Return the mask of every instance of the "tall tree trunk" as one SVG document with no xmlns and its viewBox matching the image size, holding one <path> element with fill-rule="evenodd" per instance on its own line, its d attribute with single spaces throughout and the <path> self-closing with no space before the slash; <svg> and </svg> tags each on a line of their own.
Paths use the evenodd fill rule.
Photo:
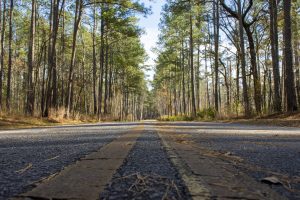
<svg viewBox="0 0 300 200">
<path fill-rule="evenodd" d="M 113 91 L 112 89 L 113 85 L 112 87 L 113 81 L 113 73 L 114 59 L 114 55 L 112 51 L 111 54 L 111 61 L 109 71 L 109 86 L 108 91 L 109 89 L 109 95 L 108 99 L 109 103 L 109 111 L 111 114 L 112 101 L 111 103 L 113 96 Z"/>
<path fill-rule="evenodd" d="M 239 28 L 240 48 L 240 53 L 241 55 L 239 56 L 241 60 L 242 77 L 243 91 L 243 99 L 244 103 L 245 113 L 246 117 L 251 115 L 251 109 L 249 99 L 248 88 L 246 74 L 246 63 L 245 52 L 244 33 L 244 27 L 246 23 L 245 24 L 244 18 L 250 10 L 251 6 L 253 5 L 253 1 L 251 0 L 248 9 L 245 10 L 248 12 L 244 13 L 242 11 L 242 5 L 241 0 L 237 0 L 237 3 L 238 11 L 236 12 L 232 10 L 226 5 L 224 0 L 221 0 L 220 2 L 222 6 L 232 17 L 236 18 L 239 22 Z"/>
<path fill-rule="evenodd" d="M 261 114 L 261 86 L 259 74 L 257 67 L 257 58 L 254 41 L 252 32 L 249 25 L 245 25 L 245 28 L 248 39 L 249 45 L 250 55 L 251 69 L 253 77 L 254 87 L 254 98 L 256 110 L 257 114 Z"/>
<path fill-rule="evenodd" d="M 280 82 L 279 63 L 279 58 L 278 39 L 278 26 L 277 21 L 278 23 L 277 14 L 277 1 L 275 0 L 270 0 L 269 2 L 270 16 L 270 33 L 271 45 L 272 61 L 274 85 L 274 110 L 277 112 L 281 112 L 282 108 L 281 105 L 281 101 Z"/>
<path fill-rule="evenodd" d="M 215 108 L 218 113 L 219 110 L 219 98 L 218 94 L 219 94 L 218 90 L 219 84 L 219 31 L 220 27 L 219 22 L 219 0 L 217 0 L 214 2 L 214 49 L 214 57 L 215 55 L 214 61 L 215 85 Z"/>
<path fill-rule="evenodd" d="M 197 49 L 197 60 L 196 75 L 196 108 L 199 112 L 200 108 L 201 101 L 200 98 L 200 44 L 199 42 Z M 176 76 L 175 74 L 175 78 L 176 80 Z M 175 72 L 176 74 L 176 71 Z"/>
<path fill-rule="evenodd" d="M 12 26 L 13 11 L 14 7 L 14 0 L 11 0 L 10 3 L 9 21 L 9 52 L 8 65 L 7 82 L 7 88 L 6 105 L 7 111 L 10 112 L 11 100 L 11 84 L 12 66 L 12 55 L 13 51 L 12 46 L 13 33 Z"/>
<path fill-rule="evenodd" d="M 28 52 L 28 77 L 27 88 L 28 86 L 27 93 L 27 100 L 26 113 L 32 116 L 34 115 L 34 98 L 33 71 L 35 64 L 35 40 L 36 14 L 36 1 L 34 0 L 32 0 L 32 11 L 31 16 L 30 35 L 28 47 L 29 51 Z"/>
<path fill-rule="evenodd" d="M 68 84 L 67 102 L 66 106 L 67 112 L 67 116 L 69 116 L 69 112 L 70 114 L 72 108 L 71 105 L 72 104 L 71 101 L 72 86 L 74 83 L 74 78 L 73 80 L 74 74 L 74 70 L 77 46 L 77 35 L 82 15 L 83 4 L 82 0 L 77 0 L 79 1 L 76 1 L 75 15 L 74 22 L 73 33 L 72 50 L 71 57 L 71 61 L 69 69 Z"/>
<path fill-rule="evenodd" d="M 57 86 L 57 70 L 56 51 L 57 37 L 59 26 L 60 16 L 60 12 L 61 10 L 64 6 L 65 0 L 53 0 L 51 3 L 50 24 L 50 34 L 48 58 L 48 63 L 49 67 L 48 72 L 48 82 L 46 100 L 46 107 L 43 115 L 44 117 L 48 117 L 49 116 L 49 112 L 51 107 L 57 109 L 58 103 L 58 98 L 57 93 L 58 95 Z"/>
<path fill-rule="evenodd" d="M 248 88 L 246 76 L 246 63 L 245 52 L 244 33 L 243 26 L 242 11 L 241 0 L 238 0 L 238 7 L 239 19 L 238 17 L 239 23 L 239 28 L 240 46 L 240 51 L 241 55 L 239 57 L 241 60 L 241 66 L 243 90 L 243 98 L 245 110 L 245 114 L 246 116 L 250 116 L 251 114 L 251 109 L 249 99 Z"/>
<path fill-rule="evenodd" d="M 296 75 L 296 84 L 297 90 L 298 102 L 298 106 L 300 106 L 300 57 L 299 53 L 300 49 L 299 46 L 300 48 L 300 43 L 298 42 L 300 42 L 298 38 L 295 38 L 294 42 L 295 44 L 294 43 L 295 50 L 294 48 L 295 55 L 295 59 Z"/>
<path fill-rule="evenodd" d="M 54 1 L 56 0 L 51 0 L 50 8 L 49 25 L 49 35 L 50 35 L 48 47 L 48 65 L 46 87 L 47 89 L 45 91 L 45 105 L 43 110 L 42 111 L 42 115 L 43 117 L 47 117 L 49 116 L 49 112 L 51 100 L 52 92 L 51 82 L 52 78 L 52 56 L 51 52 L 52 50 L 52 41 L 53 35 L 52 37 L 53 31 L 53 19 Z"/>
<path fill-rule="evenodd" d="M 2 22 L 1 35 L 1 55 L 0 60 L 1 64 L 0 75 L 0 112 L 2 111 L 3 107 L 2 99 L 3 99 L 2 93 L 3 87 L 3 81 L 4 67 L 4 63 L 5 51 L 4 47 L 5 37 L 6 17 L 6 0 L 3 0 L 3 7 L 2 16 L 1 15 L 0 18 L 2 17 Z"/>
<path fill-rule="evenodd" d="M 186 112 L 186 91 L 185 76 L 185 59 L 184 48 L 184 44 L 182 40 L 182 48 L 181 46 L 182 50 L 181 48 L 182 56 L 182 62 L 181 60 L 182 64 L 181 63 L 182 67 L 182 94 L 183 102 L 182 100 L 183 108 L 183 112 L 185 116 Z"/>
<path fill-rule="evenodd" d="M 295 90 L 294 75 L 293 57 L 292 42 L 292 36 L 291 15 L 291 0 L 285 0 L 283 4 L 284 12 L 284 41 L 285 69 L 285 90 L 287 97 L 287 111 L 290 112 L 296 111 L 298 110 Z"/>
<path fill-rule="evenodd" d="M 294 35 L 293 36 L 293 40 L 294 44 L 293 45 L 294 49 L 295 61 L 295 67 L 296 73 L 295 75 L 297 92 L 298 108 L 300 105 L 300 32 L 298 31 L 299 29 L 299 16 L 296 9 L 298 9 L 297 6 L 295 6 L 291 9 L 293 9 L 292 13 L 293 23 L 293 31 Z"/>
<path fill-rule="evenodd" d="M 206 108 L 209 108 L 210 106 L 210 99 L 209 88 L 209 84 L 208 71 L 207 56 L 207 44 L 205 44 L 205 59 L 204 57 L 205 61 L 205 72 L 206 88 Z"/>
<path fill-rule="evenodd" d="M 109 57 L 109 50 L 108 41 L 108 37 L 106 34 L 106 41 L 105 58 L 105 84 L 104 89 L 105 87 L 104 92 L 104 114 L 108 114 L 108 109 L 107 105 L 108 101 L 108 79 Z"/>
<path fill-rule="evenodd" d="M 193 61 L 194 62 L 193 56 L 194 52 L 193 31 L 193 22 L 192 13 L 190 10 L 190 64 L 191 82 L 191 92 L 192 108 L 191 112 L 193 117 L 197 116 L 196 115 L 196 108 L 195 91 L 195 82 L 194 65 Z M 192 9 L 192 4 L 191 7 Z"/>
<path fill-rule="evenodd" d="M 238 108 L 238 104 L 240 103 L 240 59 L 239 55 L 241 54 L 239 48 L 238 50 L 238 54 L 236 56 L 237 63 L 236 64 L 236 100 L 237 106 Z"/>
<path fill-rule="evenodd" d="M 96 47 L 96 29 L 97 25 L 96 12 L 96 7 L 95 0 L 94 0 L 93 15 L 93 33 L 92 37 L 93 43 L 93 100 L 94 106 L 93 104 L 93 109 L 95 116 L 97 113 L 97 97 L 96 90 L 97 72 L 97 68 Z"/>
<path fill-rule="evenodd" d="M 65 78 L 65 69 L 66 65 L 65 58 L 65 53 L 64 53 L 66 50 L 65 28 L 65 22 L 66 18 L 65 13 L 65 9 L 63 6 L 62 15 L 62 22 L 61 39 L 61 73 L 61 88 L 60 105 L 61 107 L 65 106 L 66 99 L 65 98 L 65 89 L 64 84 Z"/>
<path fill-rule="evenodd" d="M 51 61 L 52 75 L 53 73 L 52 80 L 52 92 L 51 107 L 55 109 L 57 109 L 57 105 L 58 100 L 57 95 L 57 53 L 56 48 L 57 40 L 57 36 L 59 25 L 59 6 L 60 0 L 55 0 L 53 16 L 53 29 L 52 38 Z"/>
<path fill-rule="evenodd" d="M 104 63 L 104 52 L 105 48 L 104 43 L 105 45 L 104 36 L 105 26 L 104 15 L 104 11 L 102 6 L 101 15 L 101 25 L 100 29 L 101 33 L 100 50 L 100 69 L 99 80 L 98 97 L 98 118 L 100 119 L 102 111 L 102 99 L 103 85 L 103 81 Z"/>
<path fill-rule="evenodd" d="M 45 43 L 44 48 L 45 48 L 44 51 L 44 61 L 43 72 L 42 76 L 41 95 L 41 110 L 42 116 L 44 115 L 45 105 L 46 100 L 45 93 L 46 93 L 45 90 L 45 86 L 46 88 L 45 84 L 46 80 L 45 82 L 46 71 L 47 55 L 47 49 L 46 51 L 47 47 L 46 42 L 43 43 Z M 45 36 L 46 34 L 44 33 L 43 35 Z"/>
</svg>

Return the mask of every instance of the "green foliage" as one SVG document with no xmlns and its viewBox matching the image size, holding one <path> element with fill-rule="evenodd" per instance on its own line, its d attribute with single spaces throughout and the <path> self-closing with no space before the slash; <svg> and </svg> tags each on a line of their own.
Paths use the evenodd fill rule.
<svg viewBox="0 0 300 200">
<path fill-rule="evenodd" d="M 206 119 L 211 120 L 212 120 L 216 118 L 216 113 L 217 113 L 215 109 L 213 108 L 206 108 L 202 110 L 197 113 L 197 118 L 204 120 L 202 119 L 208 120 Z"/>
<path fill-rule="evenodd" d="M 170 116 L 162 116 L 157 119 L 160 121 L 167 121 L 165 122 L 171 121 L 169 122 L 178 121 L 195 121 L 200 120 L 198 121 L 205 120 L 214 120 L 216 117 L 217 112 L 216 112 L 214 108 L 206 108 L 198 112 L 196 118 L 194 118 L 190 116 L 186 115 Z"/>
<path fill-rule="evenodd" d="M 203 25 L 200 19 L 203 13 L 203 5 L 198 3 L 195 1 L 190 1 L 168 0 L 163 9 L 160 27 L 161 32 L 157 49 L 158 58 L 156 59 L 155 76 L 152 84 L 155 101 L 159 114 L 163 116 L 166 115 L 173 115 L 177 112 L 187 116 L 173 117 L 166 118 L 169 120 L 186 120 L 190 121 L 188 109 L 183 109 L 183 104 L 188 107 L 188 97 L 191 90 L 189 89 L 191 82 L 190 44 L 191 26 L 192 28 L 192 34 L 194 39 L 193 44 L 195 46 L 200 44 L 200 39 L 203 35 L 201 30 Z M 183 98 L 185 98 L 185 102 L 183 103 Z M 196 61 L 194 64 L 196 67 Z M 177 107 L 175 112 L 175 107 Z"/>
<path fill-rule="evenodd" d="M 181 115 L 177 116 L 163 116 L 157 119 L 160 121 L 172 121 L 170 122 L 177 121 L 194 121 L 194 118 L 190 116 L 184 115 Z"/>
<path fill-rule="evenodd" d="M 143 3 L 134 0 L 112 1 L 60 1 L 58 6 L 60 10 L 57 28 L 57 35 L 53 34 L 54 23 L 50 20 L 53 15 L 50 1 L 38 0 L 36 4 L 36 13 L 35 20 L 36 26 L 34 38 L 34 55 L 33 78 L 36 104 L 34 110 L 36 115 L 41 115 L 46 109 L 40 105 L 48 99 L 56 99 L 48 105 L 52 109 L 56 109 L 66 107 L 67 96 L 69 88 L 71 97 L 70 116 L 78 113 L 88 115 L 95 115 L 101 105 L 103 118 L 112 114 L 112 119 L 119 118 L 120 112 L 124 118 L 131 115 L 139 116 L 147 91 L 147 85 L 143 68 L 146 57 L 145 50 L 140 39 L 143 30 L 139 27 L 137 14 L 147 15 L 151 12 Z M 11 103 L 12 113 L 16 112 L 21 113 L 27 103 L 28 79 L 28 60 L 29 50 L 28 46 L 31 32 L 31 0 L 16 0 L 14 9 L 12 23 L 13 32 L 12 43 L 12 72 Z M 7 88 L 8 43 L 9 23 L 8 17 L 9 7 L 9 1 L 6 1 L 6 12 L 5 29 L 3 42 L 5 51 L 3 61 L 2 90 L 3 95 L 2 102 L 7 97 L 4 93 Z M 82 13 L 78 27 L 77 39 L 74 44 L 75 17 L 76 9 L 76 2 L 83 2 Z M 52 55 L 55 55 L 55 70 L 51 63 Z M 76 53 L 74 66 L 70 64 L 73 58 L 72 52 Z M 55 53 L 49 52 L 55 41 Z M 51 85 L 52 92 L 48 92 L 48 85 Z M 3 12 L 3 4 L 0 11 Z"/>
</svg>

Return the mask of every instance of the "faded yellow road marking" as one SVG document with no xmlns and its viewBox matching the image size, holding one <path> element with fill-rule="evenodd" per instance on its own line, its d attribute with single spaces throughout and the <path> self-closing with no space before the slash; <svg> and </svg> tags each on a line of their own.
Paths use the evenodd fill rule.
<svg viewBox="0 0 300 200">
<path fill-rule="evenodd" d="M 144 127 L 140 127 L 136 128 L 121 136 L 103 147 L 98 151 L 86 156 L 76 163 L 67 167 L 56 176 L 39 184 L 35 189 L 19 196 L 14 199 L 26 199 L 30 198 L 49 199 L 70 199 L 93 200 L 99 199 L 100 194 L 105 188 L 112 178 L 116 171 L 123 163 L 128 154 L 136 142 Z"/>
<path fill-rule="evenodd" d="M 178 156 L 174 150 L 169 144 L 166 140 L 165 136 L 163 136 L 162 131 L 161 129 L 157 129 L 158 131 L 158 135 L 159 135 L 172 163 L 177 169 L 183 181 L 187 187 L 189 191 L 190 194 L 194 200 L 202 200 L 211 199 L 211 195 L 209 190 L 204 184 L 200 177 L 195 175 L 189 170 L 187 169 L 188 167 L 182 161 Z M 181 138 L 180 138 L 176 141 L 179 142 L 185 141 L 184 144 L 188 144 L 188 142 L 187 142 Z"/>
<path fill-rule="evenodd" d="M 238 169 L 236 167 L 234 163 L 240 162 L 240 160 L 228 155 L 224 155 L 218 152 L 212 151 L 201 147 L 184 134 L 175 132 L 177 131 L 173 129 L 157 129 L 171 160 L 177 169 L 191 194 L 193 199 L 220 199 L 229 198 L 252 199 L 285 199 L 267 186 L 260 183 Z"/>
</svg>

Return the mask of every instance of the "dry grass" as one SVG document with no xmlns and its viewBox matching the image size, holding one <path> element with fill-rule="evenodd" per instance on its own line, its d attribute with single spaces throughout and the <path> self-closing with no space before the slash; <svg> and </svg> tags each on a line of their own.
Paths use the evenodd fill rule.
<svg viewBox="0 0 300 200">
<path fill-rule="evenodd" d="M 95 119 L 96 118 L 86 116 L 82 116 L 80 117 L 76 116 L 76 118 L 70 118 L 68 119 L 64 118 L 61 111 L 58 111 L 57 115 L 52 112 L 51 117 L 47 118 L 35 117 L 31 117 L 23 115 L 18 114 L 10 115 L 3 115 L 5 114 L 0 115 L 0 130 L 15 129 L 22 128 L 43 127 L 48 126 L 69 125 L 85 123 L 94 123 L 99 121 Z"/>
<path fill-rule="evenodd" d="M 224 122 L 233 123 L 237 122 L 238 123 L 246 124 L 263 125 L 272 125 L 276 126 L 293 127 L 300 127 L 300 113 L 298 112 L 296 113 L 287 113 L 275 114 L 258 117 L 246 119 L 244 118 L 236 118 L 221 120 L 220 121 Z"/>
</svg>

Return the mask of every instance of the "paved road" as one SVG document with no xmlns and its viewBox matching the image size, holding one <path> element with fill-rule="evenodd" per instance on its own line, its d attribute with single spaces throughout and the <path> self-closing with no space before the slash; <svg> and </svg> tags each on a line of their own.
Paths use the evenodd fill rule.
<svg viewBox="0 0 300 200">
<path fill-rule="evenodd" d="M 33 183 L 62 170 L 66 166 L 71 164 L 85 155 L 97 150 L 104 145 L 110 142 L 119 135 L 134 127 L 134 124 L 108 124 L 104 125 L 95 125 L 77 126 L 50 128 L 41 128 L 10 131 L 0 131 L 0 199 L 6 199 L 32 188 Z M 23 172 L 21 171 L 32 165 L 31 168 Z"/>
<path fill-rule="evenodd" d="M 138 127 L 142 127 L 142 132 L 121 167 L 117 170 L 104 191 L 98 191 L 102 199 L 163 199 L 194 199 L 207 197 L 211 199 L 224 198 L 236 198 L 247 197 L 247 192 L 251 193 L 250 198 L 260 199 L 260 194 L 267 199 L 274 198 L 300 199 L 300 129 L 294 128 L 285 128 L 261 126 L 250 126 L 235 124 L 207 123 L 169 123 L 145 122 L 143 123 L 117 123 L 34 129 L 4 131 L 0 131 L 0 199 L 6 199 L 31 190 L 35 187 L 35 182 L 59 172 L 69 165 L 73 164 L 84 156 L 103 148 L 106 144 L 113 143 L 116 139 Z M 271 176 L 277 178 L 280 183 L 276 185 L 261 183 L 261 179 Z M 241 184 L 239 190 L 234 184 L 235 180 Z"/>
</svg>

